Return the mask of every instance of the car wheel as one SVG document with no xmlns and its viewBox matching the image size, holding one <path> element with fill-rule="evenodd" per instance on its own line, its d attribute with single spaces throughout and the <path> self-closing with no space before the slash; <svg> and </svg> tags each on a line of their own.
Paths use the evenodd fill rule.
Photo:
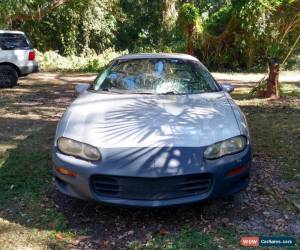
<svg viewBox="0 0 300 250">
<path fill-rule="evenodd" d="M 6 65 L 0 65 L 0 88 L 4 88 L 13 87 L 17 85 L 18 77 L 18 75 L 16 71 L 13 67 Z"/>
</svg>

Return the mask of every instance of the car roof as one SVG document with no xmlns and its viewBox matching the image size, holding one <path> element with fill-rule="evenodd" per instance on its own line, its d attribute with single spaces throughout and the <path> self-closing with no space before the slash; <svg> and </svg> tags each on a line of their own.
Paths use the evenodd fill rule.
<svg viewBox="0 0 300 250">
<path fill-rule="evenodd" d="M 140 53 L 136 54 L 130 54 L 121 56 L 115 59 L 116 60 L 124 60 L 137 59 L 141 59 L 158 58 L 164 58 L 181 59 L 188 60 L 199 61 L 198 59 L 190 55 L 181 53 Z"/>
<path fill-rule="evenodd" d="M 0 34 L 4 33 L 13 34 L 25 34 L 25 33 L 21 31 L 7 30 L 0 30 Z"/>
</svg>

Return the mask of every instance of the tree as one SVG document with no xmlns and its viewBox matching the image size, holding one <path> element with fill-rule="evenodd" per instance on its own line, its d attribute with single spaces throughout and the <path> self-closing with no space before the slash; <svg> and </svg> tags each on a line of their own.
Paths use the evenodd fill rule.
<svg viewBox="0 0 300 250">
<path fill-rule="evenodd" d="M 212 14 L 205 20 L 202 38 L 197 44 L 201 52 L 201 57 L 208 66 L 216 68 L 233 69 L 257 69 L 262 67 L 262 65 L 269 65 L 268 80 L 264 79 L 256 89 L 259 96 L 267 97 L 278 98 L 280 94 L 278 81 L 279 77 L 280 66 L 286 62 L 286 57 L 292 47 L 294 52 L 297 48 L 295 42 L 300 32 L 300 13 L 299 15 L 300 4 L 300 0 L 231 0 L 231 2 L 223 5 L 220 9 Z"/>
<path fill-rule="evenodd" d="M 269 74 L 279 74 L 280 66 L 276 71 L 276 64 L 283 65 L 294 51 L 299 53 L 300 49 L 298 36 L 300 35 L 300 0 L 150 0 L 16 0 L 0 0 L 0 29 L 13 29 L 25 31 L 32 41 L 35 47 L 42 52 L 49 50 L 56 50 L 61 54 L 66 55 L 73 54 L 78 55 L 90 53 L 101 53 L 109 48 L 117 50 L 127 50 L 131 52 L 145 52 L 172 51 L 181 52 L 186 51 L 191 54 L 197 54 L 209 69 L 254 70 L 260 70 L 267 65 L 270 65 Z M 279 91 L 270 94 L 274 88 L 266 87 L 268 81 L 264 81 L 263 96 L 276 95 Z M 270 75 L 269 83 L 279 78 Z M 280 86 L 276 83 L 273 87 Z"/>
<path fill-rule="evenodd" d="M 189 3 L 186 3 L 181 6 L 179 10 L 178 21 L 180 27 L 182 31 L 185 35 L 187 40 L 187 53 L 192 55 L 194 54 L 193 43 L 193 38 L 195 29 L 197 25 L 197 21 L 199 21 L 199 13 L 197 9 L 193 4 Z"/>
<path fill-rule="evenodd" d="M 279 79 L 280 65 L 284 65 L 294 50 L 298 43 L 300 39 L 300 16 L 299 12 L 300 8 L 300 0 L 290 0 L 286 1 L 282 0 L 277 0 L 275 5 L 271 10 L 272 13 L 267 23 L 266 28 L 267 26 L 266 32 L 268 39 L 267 50 L 267 54 L 269 59 L 268 68 L 269 68 L 268 77 L 266 81 L 261 81 L 258 86 L 255 87 L 252 93 L 259 89 L 256 94 L 259 96 L 262 96 L 268 98 L 276 99 L 280 97 L 279 84 Z M 262 89 L 260 85 L 264 84 L 265 83 L 266 87 Z"/>
<path fill-rule="evenodd" d="M 272 58 L 269 63 L 269 75 L 267 80 L 267 84 L 266 91 L 264 97 L 271 98 L 275 98 L 275 99 L 280 97 L 279 84 L 279 78 L 280 64 L 284 64 L 287 60 L 291 54 L 295 47 L 299 41 L 300 35 L 300 16 L 299 12 L 300 8 L 300 0 L 291 0 L 287 2 L 284 1 L 275 9 L 274 14 L 273 23 L 278 34 L 277 38 L 272 41 Z M 298 37 L 294 38 L 296 34 Z M 292 41 L 295 39 L 295 42 Z"/>
<path fill-rule="evenodd" d="M 119 0 L 120 13 L 120 17 L 117 21 L 116 44 L 117 48 L 122 50 L 127 49 L 134 52 L 150 52 L 160 47 L 160 44 L 163 37 L 163 18 L 164 2 L 160 0 Z"/>
<path fill-rule="evenodd" d="M 23 22 L 31 20 L 34 21 L 38 21 L 42 19 L 46 15 L 58 7 L 66 3 L 69 0 L 53 0 L 49 1 L 43 0 L 34 0 L 36 1 L 25 0 L 21 2 L 17 0 L 9 0 L 1 2 L 0 12 L 1 14 L 1 23 L 5 25 L 12 26 L 12 21 L 16 21 Z"/>
<path fill-rule="evenodd" d="M 172 29 L 176 21 L 178 13 L 177 14 L 176 5 L 177 0 L 164 0 L 163 3 L 163 27 L 168 32 L 172 31 Z"/>
<path fill-rule="evenodd" d="M 49 50 L 58 50 L 60 54 L 67 55 L 74 54 L 99 53 L 114 46 L 116 34 L 116 20 L 115 16 L 118 16 L 117 0 L 24 0 L 20 2 L 19 0 L 6 0 L 8 1 L 0 5 L 0 21 L 2 21 L 2 28 L 21 30 L 27 33 L 34 45 L 38 50 L 43 52 Z"/>
</svg>

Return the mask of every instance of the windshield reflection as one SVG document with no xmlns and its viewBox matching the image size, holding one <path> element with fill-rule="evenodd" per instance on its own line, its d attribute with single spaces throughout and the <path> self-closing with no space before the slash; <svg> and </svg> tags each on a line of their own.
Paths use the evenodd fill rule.
<svg viewBox="0 0 300 250">
<path fill-rule="evenodd" d="M 131 93 L 154 94 L 168 94 L 172 95 L 189 94 L 219 91 L 218 86 L 210 74 L 201 64 L 196 61 L 177 59 L 167 59 L 148 58 L 146 59 L 121 60 L 113 62 L 103 73 L 98 76 L 93 87 L 93 90 L 98 91 L 109 91 L 117 93 Z"/>
</svg>

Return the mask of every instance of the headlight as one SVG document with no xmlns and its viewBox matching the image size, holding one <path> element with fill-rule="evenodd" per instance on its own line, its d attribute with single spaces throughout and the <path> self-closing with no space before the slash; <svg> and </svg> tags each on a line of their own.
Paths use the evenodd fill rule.
<svg viewBox="0 0 300 250">
<path fill-rule="evenodd" d="M 237 136 L 214 144 L 207 147 L 204 153 L 204 158 L 207 159 L 216 159 L 229 154 L 234 154 L 244 150 L 247 144 L 247 140 L 245 136 Z"/>
<path fill-rule="evenodd" d="M 57 142 L 58 148 L 61 152 L 67 155 L 71 155 L 77 157 L 83 158 L 83 159 L 92 161 L 96 161 L 101 159 L 101 155 L 98 149 L 97 148 L 84 143 L 79 142 L 68 138 L 62 137 L 60 137 Z"/>
</svg>

